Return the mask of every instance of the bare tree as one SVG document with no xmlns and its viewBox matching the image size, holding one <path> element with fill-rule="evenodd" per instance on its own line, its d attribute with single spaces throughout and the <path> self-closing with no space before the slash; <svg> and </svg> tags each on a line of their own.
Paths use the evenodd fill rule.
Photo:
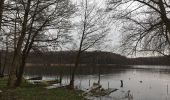
<svg viewBox="0 0 170 100">
<path fill-rule="evenodd" d="M 80 57 L 83 52 L 90 49 L 91 48 L 95 48 L 95 46 L 102 44 L 104 41 L 105 43 L 105 38 L 110 29 L 109 28 L 107 25 L 109 24 L 105 22 L 106 16 L 103 9 L 98 7 L 96 4 L 89 4 L 89 1 L 87 0 L 82 0 L 81 3 L 79 10 L 80 19 L 78 24 L 76 28 L 77 31 L 79 36 L 80 36 L 80 39 L 78 39 L 78 49 L 75 60 L 75 65 L 72 72 L 71 76 L 70 83 L 69 87 L 72 89 L 74 88 L 74 80 L 77 67 L 78 68 L 80 60 Z"/>
<path fill-rule="evenodd" d="M 55 35 L 52 36 L 56 38 L 51 39 L 50 40 L 48 36 L 46 41 L 45 39 L 45 41 L 49 43 L 50 41 L 52 42 L 56 41 L 60 41 L 59 38 L 62 38 L 58 35 L 61 34 L 65 34 L 62 32 L 64 32 L 69 29 L 70 26 L 68 22 L 69 22 L 69 18 L 74 12 L 74 8 L 69 1 L 65 0 L 66 1 L 53 1 L 53 3 L 57 3 L 57 6 L 56 6 L 51 14 L 44 16 L 44 20 L 41 21 L 45 22 L 41 25 L 40 25 L 38 29 L 32 29 L 32 31 L 30 30 L 27 41 L 26 42 L 25 46 L 22 52 L 22 60 L 21 64 L 19 68 L 18 77 L 16 84 L 18 86 L 20 85 L 22 78 L 22 77 L 24 70 L 25 62 L 28 55 L 32 47 L 36 45 L 33 44 L 36 42 L 36 37 L 39 36 L 43 36 L 42 33 L 46 32 L 46 31 L 51 29 L 60 30 L 59 32 L 55 32 L 56 35 L 57 33 L 57 37 L 55 37 Z M 36 10 L 34 13 L 35 14 L 37 14 Z M 32 26 L 31 28 L 33 28 L 34 27 L 32 25 L 29 26 Z M 50 7 L 50 5 L 45 5 L 48 6 Z M 39 16 L 37 17 L 42 17 L 43 16 Z M 59 3 L 60 6 L 58 6 Z M 47 13 L 47 12 L 48 11 L 44 12 Z M 33 16 L 32 19 L 34 19 Z M 36 18 L 38 19 L 40 18 Z M 31 24 L 33 24 L 32 22 Z M 32 34 L 32 38 L 31 36 Z M 66 9 L 63 9 L 64 8 Z"/>
<path fill-rule="evenodd" d="M 119 13 L 113 16 L 113 17 L 120 21 L 121 21 L 123 33 L 123 41 L 122 46 L 125 48 L 122 50 L 126 51 L 129 50 L 133 51 L 130 53 L 133 53 L 137 51 L 149 51 L 154 52 L 165 55 L 169 55 L 170 45 L 170 36 L 169 25 L 170 19 L 168 18 L 169 14 L 169 2 L 168 2 L 164 0 L 122 0 L 118 2 L 111 2 L 114 0 L 109 0 L 108 5 L 109 3 L 108 9 L 112 12 L 117 13 Z M 112 5 L 116 6 L 118 9 L 115 11 L 112 10 Z"/>
<path fill-rule="evenodd" d="M 18 40 L 17 46 L 14 52 L 14 56 L 12 62 L 11 69 L 10 67 L 9 75 L 8 86 L 12 88 L 15 87 L 15 82 L 17 78 L 16 75 L 16 71 L 18 67 L 20 64 L 21 58 L 20 60 L 21 54 L 22 44 L 23 44 L 26 33 L 28 20 L 31 3 L 31 0 L 28 0 L 26 3 L 24 11 L 25 11 L 24 14 L 24 16 L 22 26 L 21 32 L 20 36 Z"/>
<path fill-rule="evenodd" d="M 49 1 L 43 0 L 21 0 L 17 1 L 14 1 L 14 12 L 15 10 L 17 16 L 13 17 L 18 19 L 14 21 L 14 41 L 14 54 L 12 62 L 10 69 L 8 84 L 9 87 L 14 87 L 19 86 L 21 82 L 25 64 L 26 59 L 31 49 L 33 49 L 36 44 L 35 44 L 37 37 L 43 37 L 49 31 L 52 29 L 61 30 L 61 32 L 69 28 L 65 25 L 68 25 L 70 16 L 74 13 L 74 7 L 70 2 L 69 0 L 62 0 L 64 1 L 58 0 L 53 0 Z M 57 40 L 57 38 L 52 40 L 49 37 L 48 40 L 49 41 Z M 59 31 L 56 31 L 56 35 L 57 33 Z M 17 28 L 18 34 L 16 31 Z"/>
</svg>

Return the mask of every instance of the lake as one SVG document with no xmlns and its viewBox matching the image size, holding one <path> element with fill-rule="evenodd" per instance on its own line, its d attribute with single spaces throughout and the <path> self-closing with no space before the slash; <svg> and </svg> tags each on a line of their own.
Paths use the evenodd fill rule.
<svg viewBox="0 0 170 100">
<path fill-rule="evenodd" d="M 105 66 L 85 67 L 80 67 L 77 70 L 76 76 L 75 83 L 77 87 L 83 90 L 85 90 L 92 86 L 92 85 L 95 81 L 96 84 L 99 78 L 99 72 L 100 74 L 101 82 L 100 82 L 103 88 L 107 89 L 108 88 L 116 88 L 119 90 L 117 91 L 112 93 L 108 96 L 100 97 L 89 97 L 89 99 L 96 100 L 170 100 L 170 66 L 163 66 L 137 65 L 134 65 L 130 66 L 126 66 L 122 67 L 116 66 Z M 50 79 L 57 79 L 59 75 L 59 73 L 63 72 L 63 79 L 62 83 L 66 84 L 69 83 L 69 78 L 70 72 L 72 69 L 72 67 L 27 67 L 25 71 L 25 75 L 26 77 L 31 76 L 43 76 L 44 81 L 45 80 Z M 127 98 L 127 92 L 129 92 L 132 97 L 133 98 Z M 120 80 L 123 80 L 123 87 L 121 87 L 121 84 Z"/>
</svg>

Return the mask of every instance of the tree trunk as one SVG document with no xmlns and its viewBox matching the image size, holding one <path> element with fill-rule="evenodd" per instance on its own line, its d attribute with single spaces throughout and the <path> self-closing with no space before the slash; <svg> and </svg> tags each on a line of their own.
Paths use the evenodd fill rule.
<svg viewBox="0 0 170 100">
<path fill-rule="evenodd" d="M 1 61 L 2 63 L 1 55 L 2 57 L 2 52 L 0 50 L 0 77 L 3 77 L 2 72 L 2 64 Z"/>
<path fill-rule="evenodd" d="M 101 71 L 100 73 L 101 69 L 100 71 L 100 66 L 98 66 L 99 73 L 98 74 L 98 84 L 100 84 L 101 76 L 100 78 L 101 75 Z"/>
<path fill-rule="evenodd" d="M 60 84 L 61 86 L 62 82 L 63 73 L 64 72 L 60 71 L 60 76 L 59 81 Z"/>
<path fill-rule="evenodd" d="M 8 58 L 8 37 L 6 37 L 6 49 L 5 54 L 4 63 L 2 69 L 2 74 L 4 77 L 4 74 L 7 62 Z"/>
<path fill-rule="evenodd" d="M 166 10 L 162 0 L 159 0 L 159 4 L 158 5 L 160 9 L 161 15 L 161 17 L 166 26 L 169 33 L 170 35 L 170 20 L 167 16 Z"/>
<path fill-rule="evenodd" d="M 72 72 L 69 86 L 70 89 L 74 89 L 74 83 L 75 73 L 78 67 L 80 56 L 80 51 L 79 51 L 76 57 L 75 64 L 75 66 Z"/>
<path fill-rule="evenodd" d="M 17 78 L 16 75 L 17 75 L 16 71 L 18 67 L 19 65 L 20 67 L 20 56 L 19 52 L 16 52 L 15 50 L 14 57 L 12 63 L 12 65 L 9 70 L 10 70 L 9 73 L 8 86 L 10 88 L 15 88 L 15 83 Z"/>
<path fill-rule="evenodd" d="M 5 53 L 4 63 L 2 69 L 2 74 L 4 77 L 4 74 L 7 62 L 8 52 L 8 46 Z"/>
<path fill-rule="evenodd" d="M 24 55 L 22 58 L 22 62 L 21 62 L 17 76 L 17 80 L 16 81 L 15 86 L 18 87 L 21 85 L 22 81 L 22 77 L 24 72 L 25 64 L 26 57 Z"/>
</svg>

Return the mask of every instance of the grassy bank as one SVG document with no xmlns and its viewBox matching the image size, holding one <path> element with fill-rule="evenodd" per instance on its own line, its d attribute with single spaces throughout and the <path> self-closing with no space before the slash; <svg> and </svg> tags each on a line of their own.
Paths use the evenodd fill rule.
<svg viewBox="0 0 170 100">
<path fill-rule="evenodd" d="M 44 85 L 35 85 L 29 84 L 26 82 L 23 83 L 21 87 L 11 90 L 7 89 L 6 85 L 7 81 L 7 79 L 3 78 L 4 79 L 0 79 L 0 90 L 4 91 L 0 94 L 0 100 L 85 100 L 82 96 L 78 96 L 80 95 L 80 92 L 78 91 L 73 91 L 65 89 L 66 88 L 52 89 L 48 90 L 44 88 Z"/>
</svg>

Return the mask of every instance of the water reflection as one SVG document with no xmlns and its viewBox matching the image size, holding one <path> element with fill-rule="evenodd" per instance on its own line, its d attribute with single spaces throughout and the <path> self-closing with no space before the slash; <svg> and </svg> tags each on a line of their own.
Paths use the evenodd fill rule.
<svg viewBox="0 0 170 100">
<path fill-rule="evenodd" d="M 77 70 L 76 77 L 76 82 L 75 80 L 76 85 L 80 87 L 81 89 L 85 90 L 90 87 L 93 83 L 98 81 L 98 74 L 100 70 L 101 76 L 101 84 L 105 89 L 110 88 L 116 88 L 120 89 L 116 92 L 111 93 L 109 96 L 101 97 L 92 97 L 89 99 L 96 100 L 132 100 L 130 99 L 137 100 L 170 100 L 170 95 L 169 91 L 170 83 L 170 66 L 142 66 L 120 67 L 111 67 L 106 66 L 100 67 L 97 66 L 93 67 L 87 67 L 89 68 L 82 67 Z M 56 67 L 44 67 L 38 68 L 40 67 L 36 67 L 34 68 L 26 68 L 25 74 L 26 76 L 39 75 L 46 76 L 43 78 L 48 79 L 52 79 L 57 78 L 57 75 L 61 72 L 63 72 L 64 76 L 63 83 L 67 83 L 69 82 L 69 78 L 71 67 L 64 67 L 60 68 Z M 133 98 L 127 98 L 127 94 L 129 91 L 129 94 L 133 96 Z M 123 87 L 121 87 L 121 82 L 120 80 L 124 81 L 123 82 Z"/>
</svg>

